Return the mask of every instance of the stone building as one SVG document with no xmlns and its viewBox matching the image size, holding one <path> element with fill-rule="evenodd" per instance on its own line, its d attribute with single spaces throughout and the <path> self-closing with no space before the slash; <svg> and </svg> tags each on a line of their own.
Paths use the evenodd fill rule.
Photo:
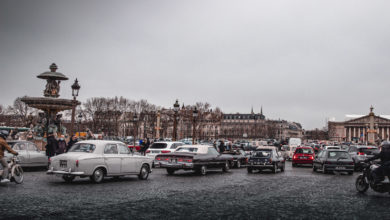
<svg viewBox="0 0 390 220">
<path fill-rule="evenodd" d="M 333 141 L 343 142 L 347 142 L 364 143 L 373 144 L 382 140 L 389 140 L 390 128 L 390 120 L 388 119 L 374 114 L 372 106 L 369 114 L 361 117 L 341 122 L 328 122 L 329 139 Z"/>
</svg>

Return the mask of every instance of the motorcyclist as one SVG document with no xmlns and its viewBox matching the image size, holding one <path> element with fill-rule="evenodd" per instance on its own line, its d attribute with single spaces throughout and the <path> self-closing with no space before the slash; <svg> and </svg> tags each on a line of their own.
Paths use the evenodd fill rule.
<svg viewBox="0 0 390 220">
<path fill-rule="evenodd" d="M 6 140 L 7 136 L 8 138 L 9 132 L 5 130 L 0 130 L 0 162 L 3 168 L 2 180 L 0 182 L 3 183 L 7 183 L 11 181 L 8 178 L 8 171 L 9 173 L 8 164 L 6 159 L 4 156 L 4 151 L 6 150 L 15 155 L 18 155 L 18 152 L 16 152 L 7 144 Z"/>
<path fill-rule="evenodd" d="M 385 141 L 387 142 L 382 142 L 381 147 L 382 148 L 379 154 L 378 154 L 371 158 L 365 160 L 365 162 L 368 162 L 373 160 L 380 159 L 381 161 L 380 165 L 377 169 L 373 170 L 372 174 L 374 179 L 374 184 L 376 184 L 380 182 L 384 179 L 384 177 L 390 173 L 390 142 L 389 142 Z"/>
</svg>

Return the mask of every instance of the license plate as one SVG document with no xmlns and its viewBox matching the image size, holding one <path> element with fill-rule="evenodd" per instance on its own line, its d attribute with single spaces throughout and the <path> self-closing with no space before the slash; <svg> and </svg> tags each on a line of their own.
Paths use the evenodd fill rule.
<svg viewBox="0 0 390 220">
<path fill-rule="evenodd" d="M 339 170 L 347 169 L 344 167 L 337 167 L 334 169 Z"/>
<path fill-rule="evenodd" d="M 67 167 L 67 161 L 65 160 L 60 160 L 60 167 Z"/>
<path fill-rule="evenodd" d="M 152 153 L 161 153 L 158 151 L 152 151 Z"/>
<path fill-rule="evenodd" d="M 171 159 L 171 163 L 177 163 L 177 159 Z"/>
<path fill-rule="evenodd" d="M 307 159 L 307 157 L 300 157 L 300 159 Z"/>
</svg>

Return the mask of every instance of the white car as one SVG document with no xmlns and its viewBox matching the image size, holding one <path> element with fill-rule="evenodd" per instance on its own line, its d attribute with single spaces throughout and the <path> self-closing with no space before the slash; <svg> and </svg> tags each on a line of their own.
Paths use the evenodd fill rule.
<svg viewBox="0 0 390 220">
<path fill-rule="evenodd" d="M 326 146 L 322 149 L 327 150 L 341 150 L 341 147 L 339 146 Z"/>
<path fill-rule="evenodd" d="M 173 142 L 159 141 L 161 142 L 156 142 L 152 144 L 146 152 L 146 155 L 154 158 L 156 157 L 156 155 L 163 153 L 169 153 L 174 152 L 179 146 L 186 145 L 182 142 Z"/>
<path fill-rule="evenodd" d="M 143 180 L 147 179 L 152 170 L 152 163 L 154 158 L 133 154 L 124 143 L 117 141 L 93 140 L 88 140 L 86 141 L 77 142 L 68 152 L 51 158 L 51 162 L 47 174 L 53 174 L 61 176 L 66 182 L 70 182 L 74 180 L 76 176 L 82 177 L 89 177 L 93 182 L 98 183 L 102 182 L 105 176 L 118 177 L 128 175 L 138 175 L 139 179 Z"/>
</svg>

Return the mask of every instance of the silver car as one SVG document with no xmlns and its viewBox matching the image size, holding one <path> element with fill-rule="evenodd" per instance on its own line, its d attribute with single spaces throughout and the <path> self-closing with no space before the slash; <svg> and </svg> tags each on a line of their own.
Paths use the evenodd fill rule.
<svg viewBox="0 0 390 220">
<path fill-rule="evenodd" d="M 51 158 L 51 163 L 47 174 L 52 174 L 60 176 L 67 182 L 70 182 L 74 180 L 76 176 L 83 178 L 88 177 L 95 183 L 99 183 L 103 181 L 104 177 L 117 177 L 128 175 L 138 175 L 139 179 L 146 180 L 152 170 L 152 166 L 153 158 L 132 153 L 128 147 L 124 143 L 117 141 L 91 140 L 76 142 L 68 152 Z"/>
<path fill-rule="evenodd" d="M 14 150 L 19 153 L 19 164 L 23 167 L 47 167 L 48 165 L 48 158 L 46 155 L 45 151 L 40 151 L 34 143 L 27 141 L 7 141 L 8 145 Z M 5 156 L 9 162 L 12 157 L 12 154 L 6 151 Z"/>
</svg>

